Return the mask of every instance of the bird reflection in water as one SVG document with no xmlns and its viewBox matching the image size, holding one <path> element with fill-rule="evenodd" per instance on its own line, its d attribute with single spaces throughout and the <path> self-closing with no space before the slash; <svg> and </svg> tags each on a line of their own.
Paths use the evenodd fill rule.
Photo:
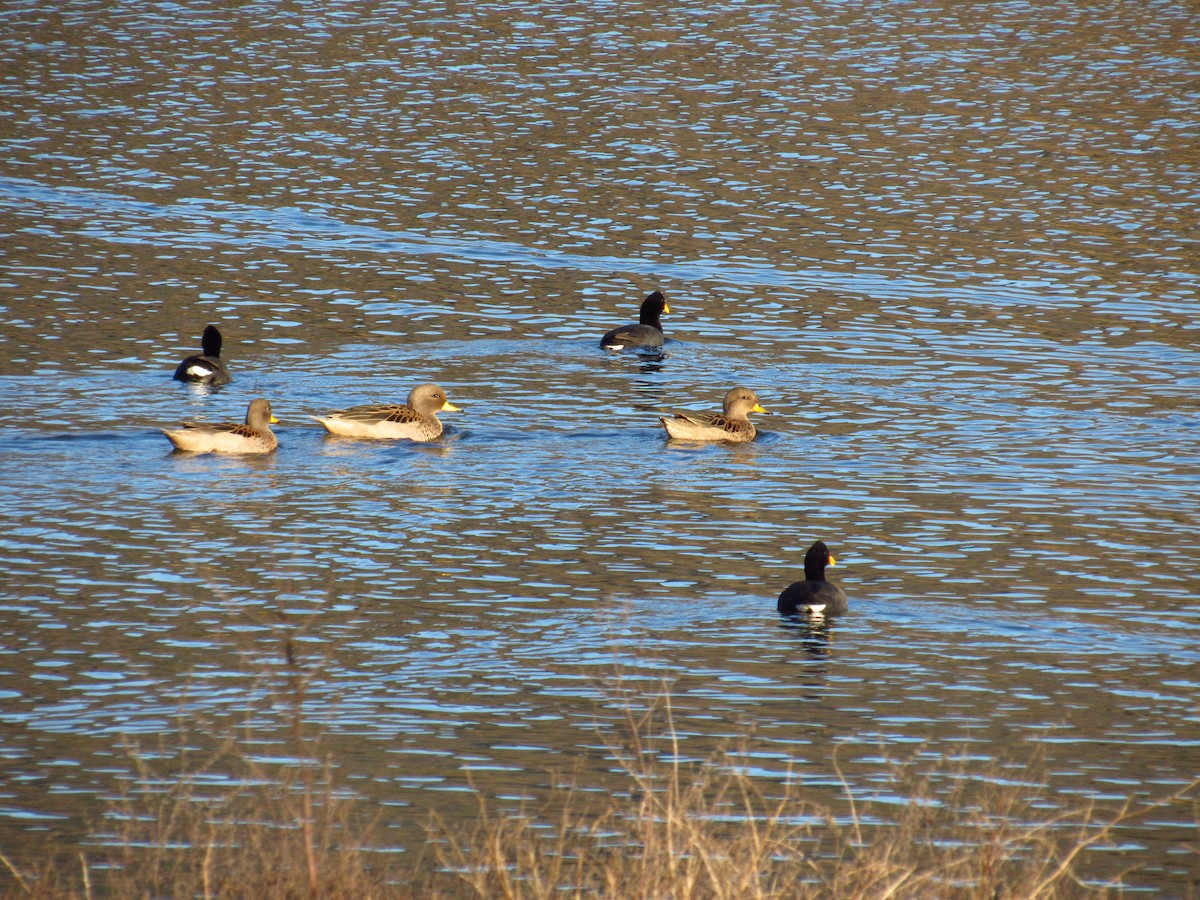
<svg viewBox="0 0 1200 900">
<path fill-rule="evenodd" d="M 821 613 L 799 613 L 782 617 L 780 624 L 782 628 L 795 632 L 805 653 L 816 658 L 826 657 L 831 654 L 833 638 L 830 618 Z"/>
<path fill-rule="evenodd" d="M 666 354 L 661 351 L 644 351 L 638 355 L 638 366 L 641 374 L 645 375 L 658 373 L 662 371 L 664 362 L 666 358 Z"/>
</svg>

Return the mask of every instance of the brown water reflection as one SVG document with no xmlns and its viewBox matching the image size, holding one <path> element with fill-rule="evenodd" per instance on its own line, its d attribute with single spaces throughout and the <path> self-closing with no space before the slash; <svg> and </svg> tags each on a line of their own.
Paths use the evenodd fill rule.
<svg viewBox="0 0 1200 900">
<path fill-rule="evenodd" d="M 1162 795 L 1197 777 L 1197 509 L 1196 16 L 1180 3 L 765 6 L 476 5 L 364 11 L 320 5 L 175 8 L 81 3 L 11 9 L 0 27 L 4 56 L 0 366 L 4 680 L 0 690 L 3 844 L 37 844 L 45 831 L 79 833 L 128 768 L 121 737 L 174 734 L 180 713 L 214 734 L 241 721 L 250 702 L 264 748 L 280 738 L 266 683 L 286 628 L 316 672 L 310 709 L 356 789 L 394 810 L 398 844 L 411 844 L 427 809 L 471 816 L 466 771 L 487 793 L 517 800 L 546 790 L 549 768 L 611 778 L 602 738 L 621 717 L 603 686 L 614 671 L 650 686 L 673 683 L 685 753 L 696 758 L 727 737 L 754 732 L 764 773 L 795 765 L 819 792 L 839 793 L 827 761 L 836 744 L 853 791 L 870 793 L 887 753 L 908 747 L 1017 760 L 1044 749 L 1053 797 L 1110 801 Z M 325 439 L 304 415 L 368 400 L 398 400 L 417 382 L 437 381 L 465 408 L 436 447 L 369 445 Z M 236 419 L 257 395 L 272 398 L 282 447 L 273 460 L 174 458 L 155 428 L 182 418 Z M 708 408 L 733 383 L 752 385 L 772 413 L 750 447 L 667 448 L 654 417 L 668 407 Z M 1138 862 L 1137 884 L 1177 895 L 1198 878 L 1187 809 L 1131 828 L 1119 862 L 1091 861 L 1097 876 Z M 780 624 L 772 604 L 817 536 L 835 546 L 853 614 L 822 631 Z M 657 286 L 672 305 L 661 358 L 604 356 L 594 341 Z M 222 328 L 234 384 L 213 393 L 171 383 L 170 374 L 210 320 Z"/>
</svg>

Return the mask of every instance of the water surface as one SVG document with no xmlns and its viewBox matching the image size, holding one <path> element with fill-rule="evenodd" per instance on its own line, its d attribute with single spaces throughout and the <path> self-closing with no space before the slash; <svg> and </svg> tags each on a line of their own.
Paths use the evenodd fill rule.
<svg viewBox="0 0 1200 900">
<path fill-rule="evenodd" d="M 838 803 L 833 751 L 853 793 L 877 794 L 895 758 L 912 752 L 1018 763 L 1042 755 L 1050 805 L 1163 797 L 1200 776 L 1197 419 L 1198 21 L 1183 3 L 919 5 L 865 2 L 788 5 L 422 4 L 396 11 L 314 3 L 201 7 L 11 4 L 0 23 L 8 74 L 3 80 L 0 489 L 3 536 L 0 837 L 7 848 L 83 837 L 131 766 L 124 746 L 192 729 L 215 736 L 248 719 L 263 756 L 285 753 L 288 722 L 270 703 L 286 637 L 312 677 L 305 716 L 324 732 L 347 782 L 383 809 L 397 846 L 413 846 L 430 811 L 473 816 L 469 784 L 513 804 L 540 796 L 565 771 L 605 787 L 614 767 L 605 743 L 624 721 L 615 683 L 671 687 L 682 754 L 701 759 L 724 741 L 751 733 L 763 778 L 793 767 L 821 802 Z M 1092 852 L 1081 869 L 1097 880 L 1136 864 L 1133 887 L 1177 897 L 1200 880 L 1191 810 L 1174 807 L 1124 829 L 1120 853 Z M 328 439 L 306 415 L 364 401 L 401 400 L 415 383 L 434 380 L 464 409 L 433 446 Z M 156 429 L 184 418 L 239 420 L 255 395 L 273 400 L 282 448 L 268 460 L 175 455 Z M 770 412 L 752 446 L 668 445 L 656 417 L 673 408 L 711 409 L 732 384 L 753 386 Z M 778 620 L 773 602 L 818 537 L 833 546 L 852 614 L 814 630 Z M 657 287 L 671 304 L 661 357 L 605 356 L 595 342 Z M 211 394 L 169 380 L 209 321 L 222 328 L 234 383 Z"/>
</svg>

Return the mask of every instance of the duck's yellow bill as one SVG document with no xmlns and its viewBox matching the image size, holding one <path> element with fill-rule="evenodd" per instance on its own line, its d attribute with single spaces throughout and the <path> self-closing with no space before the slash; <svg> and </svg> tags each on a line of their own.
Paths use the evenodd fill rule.
<svg viewBox="0 0 1200 900">
<path fill-rule="evenodd" d="M 446 401 L 440 411 L 462 411 L 461 408 L 457 407 L 453 405 L 448 401 Z"/>
<path fill-rule="evenodd" d="M 751 411 L 760 413 L 764 413 L 769 412 L 759 404 L 757 403 L 753 406 Z"/>
</svg>

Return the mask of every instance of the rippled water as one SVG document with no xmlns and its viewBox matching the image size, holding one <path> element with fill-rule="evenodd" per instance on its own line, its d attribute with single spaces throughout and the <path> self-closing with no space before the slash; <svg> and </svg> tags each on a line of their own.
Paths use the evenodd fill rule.
<svg viewBox="0 0 1200 900">
<path fill-rule="evenodd" d="M 128 768 L 123 741 L 176 733 L 180 714 L 214 733 L 243 719 L 288 635 L 315 674 L 308 716 L 325 727 L 349 782 L 396 813 L 389 823 L 409 843 L 430 808 L 470 816 L 467 782 L 512 801 L 544 791 L 550 770 L 608 772 L 603 737 L 623 716 L 605 682 L 671 683 L 683 752 L 700 758 L 723 739 L 752 732 L 763 772 L 792 767 L 834 803 L 833 747 L 854 791 L 870 794 L 905 748 L 1018 762 L 1041 750 L 1055 799 L 1160 797 L 1200 777 L 1197 283 L 1200 21 L 1179 2 L 812 5 L 421 4 L 393 11 L 326 4 L 177 7 L 70 2 L 55 8 L 12 2 L 4 11 L 0 192 L 2 627 L 0 842 L 8 847 L 81 830 Z M 306 415 L 369 400 L 397 400 L 430 379 L 463 408 L 434 446 L 363 443 L 328 438 Z M 1178 807 L 1126 828 L 1118 866 L 1143 865 L 1131 884 L 1175 896 L 1199 880 L 1193 810 Z M 173 455 L 157 428 L 183 418 L 238 419 L 258 395 L 272 398 L 282 447 L 268 460 Z M 655 416 L 673 408 L 710 409 L 737 382 L 753 387 L 771 412 L 748 447 L 666 444 Z M 815 631 L 779 622 L 773 602 L 817 537 L 833 546 L 852 614 Z M 662 357 L 605 356 L 595 341 L 659 287 L 671 303 Z M 210 320 L 224 330 L 234 384 L 210 394 L 169 380 Z M 264 713 L 257 725 L 265 754 L 286 728 Z"/>
</svg>

